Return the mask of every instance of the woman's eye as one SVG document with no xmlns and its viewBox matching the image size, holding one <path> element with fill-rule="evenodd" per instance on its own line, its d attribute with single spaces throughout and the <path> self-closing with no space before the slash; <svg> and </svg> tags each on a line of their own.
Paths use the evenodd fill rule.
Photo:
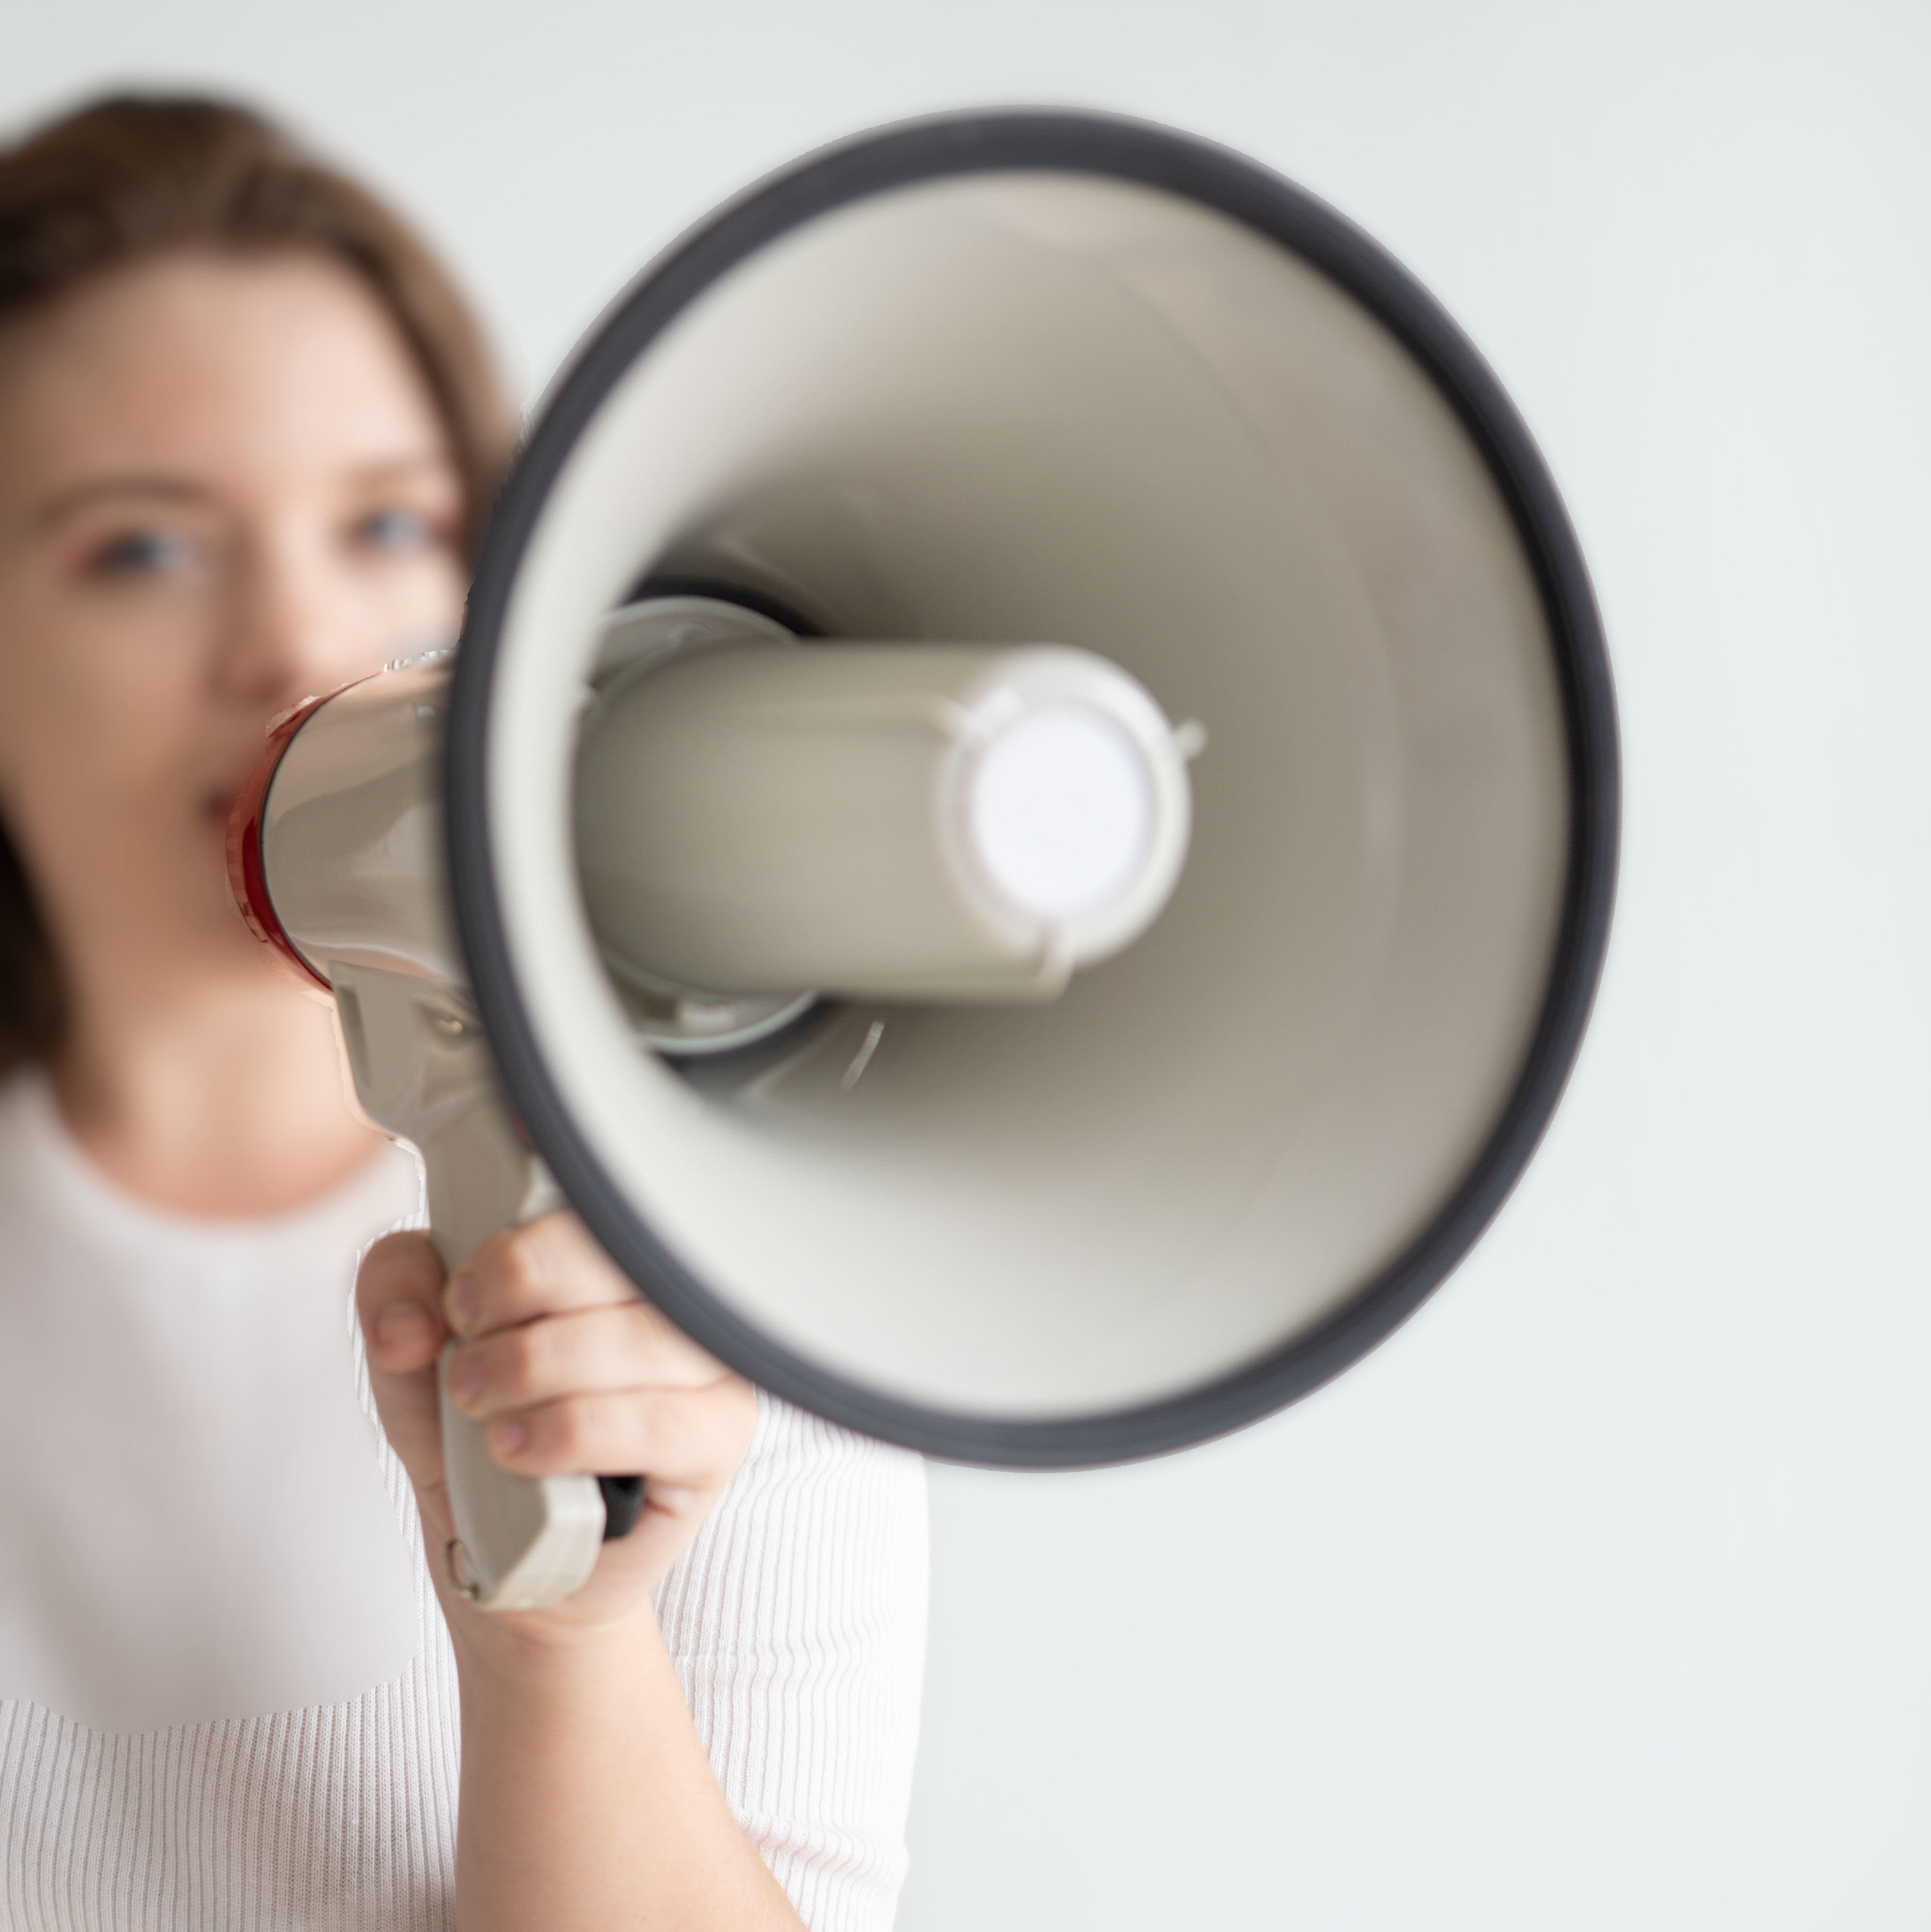
<svg viewBox="0 0 1931 1932">
<path fill-rule="evenodd" d="M 193 548 L 187 539 L 177 533 L 157 530 L 136 530 L 119 534 L 99 545 L 87 560 L 87 574 L 100 579 L 124 580 L 165 576 L 184 572 L 194 561 Z"/>
<path fill-rule="evenodd" d="M 439 539 L 429 519 L 418 512 L 400 508 L 387 508 L 370 513 L 355 524 L 354 534 L 358 544 L 379 552 L 397 554 L 413 552 L 433 548 Z"/>
</svg>

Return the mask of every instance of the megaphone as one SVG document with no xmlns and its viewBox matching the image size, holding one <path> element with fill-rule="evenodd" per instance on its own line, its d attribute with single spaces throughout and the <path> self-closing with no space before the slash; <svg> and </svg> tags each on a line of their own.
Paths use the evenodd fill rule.
<svg viewBox="0 0 1931 1932">
<path fill-rule="evenodd" d="M 1496 380 L 1439 307 L 1376 245 L 1321 203 L 1243 158 L 1161 128 L 1085 114 L 996 112 L 888 128 L 806 159 L 712 216 L 646 271 L 595 328 L 543 408 L 493 516 L 456 656 L 393 668 L 286 721 L 234 820 L 230 865 L 256 931 L 332 992 L 364 1107 L 424 1156 L 433 1234 L 445 1258 L 560 1198 L 664 1312 L 733 1370 L 835 1421 L 931 1454 L 1009 1467 L 1084 1466 L 1168 1451 L 1250 1422 L 1323 1383 L 1386 1336 L 1462 1259 L 1530 1160 L 1576 1056 L 1607 940 L 1618 830 L 1617 731 L 1603 639 L 1579 550 L 1549 474 Z M 580 1584 L 630 1495 L 593 1478 L 512 1478 L 445 1402 L 458 1581 L 485 1606 L 554 1602 Z"/>
</svg>

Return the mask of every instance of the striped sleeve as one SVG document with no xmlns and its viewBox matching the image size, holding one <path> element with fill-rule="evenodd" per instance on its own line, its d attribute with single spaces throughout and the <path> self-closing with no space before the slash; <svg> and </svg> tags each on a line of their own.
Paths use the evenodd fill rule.
<svg viewBox="0 0 1931 1932">
<path fill-rule="evenodd" d="M 760 1394 L 758 1430 L 743 1466 L 658 1593 L 658 1616 L 685 1697 L 728 1804 L 811 1932 L 889 1932 L 907 1861 L 905 1837 L 923 1667 L 928 1576 L 926 1490 L 921 1459 L 845 1431 Z"/>
</svg>

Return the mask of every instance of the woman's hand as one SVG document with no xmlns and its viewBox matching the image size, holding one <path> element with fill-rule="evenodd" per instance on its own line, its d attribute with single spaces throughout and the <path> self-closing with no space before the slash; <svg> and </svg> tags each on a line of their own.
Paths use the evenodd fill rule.
<svg viewBox="0 0 1931 1932">
<path fill-rule="evenodd" d="M 374 1398 L 385 1430 L 416 1489 L 433 1574 L 454 1631 L 478 1617 L 447 1588 L 442 1554 L 454 1532 L 445 1484 L 437 1403 L 436 1359 L 451 1333 L 466 1340 L 451 1364 L 451 1393 L 466 1414 L 488 1420 L 488 1447 L 502 1468 L 523 1477 L 571 1473 L 643 1475 L 643 1511 L 628 1536 L 605 1544 L 591 1580 L 574 1597 L 548 1610 L 489 1613 L 490 1624 L 532 1636 L 590 1633 L 635 1613 L 689 1542 L 743 1456 L 755 1424 L 755 1395 L 643 1301 L 570 1214 L 558 1211 L 499 1234 L 478 1246 L 447 1282 L 432 1246 L 421 1234 L 392 1234 L 371 1248 L 358 1274 L 358 1297 Z"/>
<path fill-rule="evenodd" d="M 467 1932 L 642 1924 L 717 1932 L 803 1932 L 797 1916 L 726 1806 L 656 1628 L 649 1594 L 692 1537 L 745 1454 L 755 1424 L 755 1396 L 643 1302 L 570 1214 L 558 1212 L 497 1235 L 475 1250 L 448 1282 L 425 1236 L 394 1234 L 372 1247 L 358 1274 L 358 1296 L 373 1392 L 384 1428 L 414 1484 L 460 1681 L 462 1766 L 456 1864 L 457 1918 Z M 642 1474 L 643 1512 L 628 1537 L 604 1544 L 589 1582 L 564 1604 L 542 1611 L 481 1612 L 448 1586 L 442 1558 L 452 1528 L 441 1450 L 435 1363 L 451 1333 L 464 1340 L 454 1362 L 464 1411 L 489 1420 L 491 1451 L 514 1474 Z"/>
</svg>

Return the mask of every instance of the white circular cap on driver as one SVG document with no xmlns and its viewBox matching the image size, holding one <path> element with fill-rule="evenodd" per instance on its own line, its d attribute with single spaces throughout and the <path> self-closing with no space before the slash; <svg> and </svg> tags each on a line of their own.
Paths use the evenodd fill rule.
<svg viewBox="0 0 1931 1932">
<path fill-rule="evenodd" d="M 1089 650 L 1059 644 L 1009 647 L 991 665 L 976 694 L 964 694 L 975 724 L 962 746 L 950 811 L 956 854 L 985 914 L 1011 930 L 1015 922 L 1069 970 L 1115 955 L 1147 929 L 1169 900 L 1186 860 L 1192 824 L 1186 748 L 1150 693 L 1123 668 Z"/>
<path fill-rule="evenodd" d="M 1063 702 L 1024 713 L 998 734 L 977 759 L 969 784 L 965 816 L 974 854 L 988 882 L 1016 908 L 1055 922 L 1100 911 L 1130 894 L 1138 883 L 1152 850 L 1155 814 L 1154 778 L 1141 748 L 1111 717 L 1087 704 Z"/>
</svg>

